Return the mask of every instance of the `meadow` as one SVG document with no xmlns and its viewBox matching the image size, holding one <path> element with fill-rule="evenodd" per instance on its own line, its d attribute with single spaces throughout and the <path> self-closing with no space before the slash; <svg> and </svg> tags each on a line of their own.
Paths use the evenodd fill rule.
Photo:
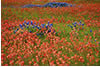
<svg viewBox="0 0 100 67">
<path fill-rule="evenodd" d="M 58 0 L 58 2 L 63 2 L 75 4 L 75 6 L 71 7 L 61 7 L 53 8 L 49 7 L 43 8 L 45 7 L 40 8 L 40 7 L 26 8 L 22 8 L 18 7 L 21 6 L 25 4 L 31 4 L 29 3 L 36 4 L 43 4 L 49 2 L 49 0 L 38 1 L 38 2 L 34 0 L 27 1 L 21 0 L 13 1 L 15 0 L 1 0 L 2 4 L 1 11 L 1 65 L 4 66 L 100 66 L 100 1 L 98 0 L 92 0 L 94 1 L 86 0 L 82 0 L 84 1 L 78 0 L 74 0 L 76 1 L 70 0 L 67 1 L 63 0 Z M 12 8 L 9 6 L 15 6 L 19 8 Z"/>
</svg>

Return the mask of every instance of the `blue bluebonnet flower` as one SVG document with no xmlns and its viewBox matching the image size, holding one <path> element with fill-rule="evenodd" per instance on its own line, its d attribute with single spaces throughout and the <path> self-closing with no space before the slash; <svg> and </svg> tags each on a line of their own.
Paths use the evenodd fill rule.
<svg viewBox="0 0 100 67">
<path fill-rule="evenodd" d="M 81 21 L 78 23 L 81 24 Z"/>
<path fill-rule="evenodd" d="M 77 22 L 74 23 L 77 24 Z"/>
<path fill-rule="evenodd" d="M 42 29 L 38 26 L 37 27 L 38 29 Z"/>
<path fill-rule="evenodd" d="M 75 23 L 74 26 L 75 27 L 76 27 Z"/>
<path fill-rule="evenodd" d="M 48 26 L 50 22 L 48 20 Z"/>
<path fill-rule="evenodd" d="M 55 31 L 54 29 L 53 34 Z"/>
<path fill-rule="evenodd" d="M 31 33 L 32 33 L 32 31 L 28 31 Z"/>
<path fill-rule="evenodd" d="M 50 27 L 54 25 L 52 24 L 49 25 Z"/>
<path fill-rule="evenodd" d="M 69 27 L 74 28 L 72 26 Z"/>
<path fill-rule="evenodd" d="M 81 25 L 84 26 L 84 24 Z"/>
<path fill-rule="evenodd" d="M 81 25 L 81 21 L 80 21 L 78 25 Z"/>
<path fill-rule="evenodd" d="M 65 3 L 61 2 L 63 3 L 55 2 L 51 2 L 49 3 L 48 3 L 44 5 L 33 5 L 31 4 L 22 6 L 22 8 L 33 7 L 52 7 L 50 8 L 56 7 L 54 8 L 58 7 L 62 7 L 71 6 L 69 7 L 76 6 L 71 4 Z"/>
<path fill-rule="evenodd" d="M 19 29 L 20 28 L 17 28 L 17 32 Z"/>
<path fill-rule="evenodd" d="M 43 28 L 45 25 L 46 24 L 43 24 Z"/>
<path fill-rule="evenodd" d="M 20 25 L 19 23 L 20 29 L 22 27 L 21 23 Z"/>
<path fill-rule="evenodd" d="M 72 5 L 69 6 L 72 7 Z"/>
<path fill-rule="evenodd" d="M 23 22 L 26 23 L 26 21 Z"/>
<path fill-rule="evenodd" d="M 89 31 L 92 32 L 92 30 Z"/>
<path fill-rule="evenodd" d="M 27 25 L 29 25 L 29 22 L 27 22 Z"/>
<path fill-rule="evenodd" d="M 31 25 L 33 25 L 33 22 L 31 20 Z"/>
<path fill-rule="evenodd" d="M 23 25 L 24 26 L 25 26 L 24 22 Z"/>
<path fill-rule="evenodd" d="M 44 24 L 41 24 L 42 28 L 44 28 Z"/>
<path fill-rule="evenodd" d="M 48 29 L 48 25 L 46 25 L 46 29 Z"/>
</svg>

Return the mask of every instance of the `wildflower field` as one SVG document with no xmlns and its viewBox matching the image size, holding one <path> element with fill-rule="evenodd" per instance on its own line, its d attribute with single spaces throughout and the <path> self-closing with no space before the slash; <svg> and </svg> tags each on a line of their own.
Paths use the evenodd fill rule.
<svg viewBox="0 0 100 67">
<path fill-rule="evenodd" d="M 55 2 L 63 2 L 67 3 L 72 4 L 72 6 L 64 7 L 58 7 L 54 8 L 48 7 L 37 7 L 25 8 L 21 8 L 21 6 L 29 4 L 38 4 L 42 5 L 54 1 L 46 0 L 1 0 L 1 65 L 4 66 L 100 66 L 100 1 L 98 0 L 92 0 L 94 1 L 88 0 L 55 0 Z"/>
</svg>

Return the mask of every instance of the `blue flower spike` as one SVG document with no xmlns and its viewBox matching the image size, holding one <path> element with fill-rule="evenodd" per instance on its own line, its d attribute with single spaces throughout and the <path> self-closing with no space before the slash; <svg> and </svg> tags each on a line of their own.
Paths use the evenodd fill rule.
<svg viewBox="0 0 100 67">
<path fill-rule="evenodd" d="M 69 27 L 74 28 L 72 26 Z"/>
<path fill-rule="evenodd" d="M 72 5 L 69 6 L 72 7 Z"/>
<path fill-rule="evenodd" d="M 17 28 L 17 32 L 19 29 L 20 28 Z"/>
<path fill-rule="evenodd" d="M 78 25 L 81 25 L 81 21 L 80 21 Z"/>
<path fill-rule="evenodd" d="M 24 22 L 23 25 L 24 26 L 25 26 Z"/>
<path fill-rule="evenodd" d="M 37 29 L 41 29 L 38 25 L 37 28 Z"/>
<path fill-rule="evenodd" d="M 22 28 L 22 26 L 23 25 L 19 24 L 20 28 Z"/>
<path fill-rule="evenodd" d="M 46 29 L 48 29 L 48 25 L 46 25 Z"/>
<path fill-rule="evenodd" d="M 26 21 L 23 22 L 26 23 Z"/>
<path fill-rule="evenodd" d="M 48 26 L 50 22 L 48 20 Z"/>
<path fill-rule="evenodd" d="M 29 25 L 29 22 L 27 22 L 27 25 Z"/>
<path fill-rule="evenodd" d="M 74 23 L 77 24 L 77 22 Z"/>
<path fill-rule="evenodd" d="M 75 27 L 76 27 L 75 23 L 74 26 Z"/>
<path fill-rule="evenodd" d="M 54 26 L 52 25 L 54 24 L 50 24 L 50 27 Z"/>
<path fill-rule="evenodd" d="M 84 24 L 81 25 L 84 26 Z"/>
<path fill-rule="evenodd" d="M 81 21 L 78 23 L 81 24 Z"/>
<path fill-rule="evenodd" d="M 92 30 L 89 31 L 92 32 Z"/>
<path fill-rule="evenodd" d="M 33 22 L 31 20 L 31 25 L 33 25 Z"/>
<path fill-rule="evenodd" d="M 28 31 L 31 33 L 32 33 L 32 31 Z"/>
<path fill-rule="evenodd" d="M 41 27 L 44 28 L 44 24 L 41 24 Z"/>
</svg>

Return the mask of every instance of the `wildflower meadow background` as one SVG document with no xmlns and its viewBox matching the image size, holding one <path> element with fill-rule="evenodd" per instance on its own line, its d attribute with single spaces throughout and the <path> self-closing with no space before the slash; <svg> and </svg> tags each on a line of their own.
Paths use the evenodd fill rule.
<svg viewBox="0 0 100 67">
<path fill-rule="evenodd" d="M 100 0 L 1 0 L 1 65 L 4 66 L 100 66 Z M 56 6 L 56 4 L 51 5 L 47 6 L 48 3 L 66 3 L 67 6 L 63 5 L 64 4 L 60 5 L 61 7 Z M 29 5 L 30 6 L 30 4 L 37 5 L 38 7 L 25 7 L 25 5 Z"/>
</svg>

